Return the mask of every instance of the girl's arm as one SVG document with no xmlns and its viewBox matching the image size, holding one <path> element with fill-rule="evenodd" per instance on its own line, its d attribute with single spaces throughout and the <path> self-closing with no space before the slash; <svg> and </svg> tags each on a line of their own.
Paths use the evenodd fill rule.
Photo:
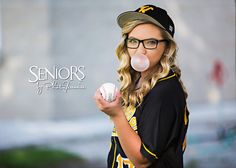
<svg viewBox="0 0 236 168">
<path fill-rule="evenodd" d="M 141 140 L 139 136 L 131 127 L 128 122 L 126 118 L 123 110 L 120 104 L 120 99 L 121 97 L 120 92 L 117 92 L 116 100 L 113 102 L 109 103 L 104 100 L 101 95 L 99 90 L 97 90 L 94 97 L 97 105 L 99 109 L 108 115 L 109 115 L 113 122 L 115 126 L 121 146 L 127 156 L 134 165 L 138 168 L 145 168 L 149 166 L 150 162 L 142 155 L 140 151 L 141 145 Z"/>
<path fill-rule="evenodd" d="M 123 111 L 121 112 L 119 112 L 119 116 L 117 116 L 111 117 L 111 118 L 114 123 L 116 131 L 118 135 L 119 140 L 122 147 L 122 148 L 127 156 L 131 161 L 137 168 L 145 168 L 149 166 L 150 164 L 150 162 L 141 154 L 140 150 L 141 144 L 141 140 L 138 134 L 132 129 L 127 120 L 125 116 Z"/>
</svg>

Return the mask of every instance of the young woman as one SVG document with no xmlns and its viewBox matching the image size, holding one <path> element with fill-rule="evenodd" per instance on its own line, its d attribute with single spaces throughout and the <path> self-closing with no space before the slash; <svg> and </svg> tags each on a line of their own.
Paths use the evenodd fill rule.
<svg viewBox="0 0 236 168">
<path fill-rule="evenodd" d="M 118 16 L 117 22 L 122 29 L 122 39 L 116 51 L 120 64 L 118 71 L 121 88 L 117 93 L 115 101 L 109 103 L 103 99 L 99 90 L 97 90 L 94 97 L 98 108 L 110 117 L 114 124 L 111 140 L 111 146 L 108 158 L 108 168 L 142 168 L 146 167 L 155 168 L 176 168 L 183 167 L 183 155 L 186 144 L 185 138 L 188 125 L 188 111 L 186 105 L 187 94 L 180 77 L 180 70 L 176 64 L 176 53 L 177 47 L 173 37 L 175 30 L 174 24 L 172 20 L 164 9 L 151 5 L 145 5 L 134 11 L 125 12 Z"/>
</svg>

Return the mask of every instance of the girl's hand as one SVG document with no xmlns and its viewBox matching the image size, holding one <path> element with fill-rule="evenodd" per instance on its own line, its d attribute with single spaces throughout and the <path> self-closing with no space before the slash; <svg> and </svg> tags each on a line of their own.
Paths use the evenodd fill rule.
<svg viewBox="0 0 236 168">
<path fill-rule="evenodd" d="M 112 118 L 114 118 L 118 116 L 123 113 L 123 110 L 120 102 L 121 96 L 120 91 L 117 91 L 116 94 L 116 99 L 112 102 L 108 102 L 105 100 L 103 98 L 99 90 L 99 88 L 95 93 L 94 97 L 97 107 L 102 111 L 108 115 Z"/>
</svg>

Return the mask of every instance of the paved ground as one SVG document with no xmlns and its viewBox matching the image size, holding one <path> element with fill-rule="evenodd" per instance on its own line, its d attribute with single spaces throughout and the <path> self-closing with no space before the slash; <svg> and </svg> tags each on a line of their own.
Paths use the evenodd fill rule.
<svg viewBox="0 0 236 168">
<path fill-rule="evenodd" d="M 34 121 L 12 120 L 0 120 L 0 133 L 1 137 L 0 142 L 0 149 L 5 149 L 15 147 L 30 145 L 43 145 L 52 148 L 60 148 L 77 154 L 85 158 L 93 165 L 95 164 L 99 168 L 105 165 L 109 146 L 110 133 L 113 127 L 111 121 L 104 115 L 92 116 L 94 117 L 82 118 L 76 120 L 60 121 Z M 191 105 L 189 108 L 191 112 L 190 117 L 190 124 L 188 132 L 188 146 L 185 155 L 185 163 L 191 165 L 197 165 L 196 168 L 220 168 L 224 167 L 229 168 L 236 166 L 235 153 L 236 155 L 236 104 L 233 100 L 232 102 L 225 102 L 220 105 L 220 109 L 218 105 Z M 64 164 L 70 164 L 72 168 L 77 163 L 66 163 Z"/>
</svg>

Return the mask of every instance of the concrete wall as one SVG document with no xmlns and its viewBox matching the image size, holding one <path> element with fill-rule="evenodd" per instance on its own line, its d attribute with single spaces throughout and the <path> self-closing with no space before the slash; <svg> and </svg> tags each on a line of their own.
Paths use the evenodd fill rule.
<svg viewBox="0 0 236 168">
<path fill-rule="evenodd" d="M 10 0 L 11 1 L 3 0 L 1 2 L 2 26 L 3 58 L 0 69 L 0 116 L 4 118 L 19 118 L 47 118 L 51 117 L 53 110 L 53 106 L 52 102 L 53 94 L 45 92 L 45 94 L 41 96 L 37 95 L 34 87 L 28 82 L 29 74 L 28 67 L 35 64 L 39 66 L 51 66 L 52 62 L 52 59 L 50 55 L 51 42 L 49 22 L 49 15 L 48 2 L 44 0 L 36 1 L 22 0 L 24 1 Z"/>
<path fill-rule="evenodd" d="M 93 100 L 93 95 L 96 89 L 104 82 L 112 82 L 117 84 L 116 68 L 118 63 L 114 51 L 120 38 L 120 30 L 116 23 L 116 17 L 123 11 L 136 9 L 145 2 L 124 0 L 114 1 L 102 0 L 98 1 L 86 0 L 87 1 L 69 0 L 0 0 L 1 4 L 3 56 L 3 60 L 0 65 L 0 116 L 4 118 L 49 119 L 61 119 L 70 118 L 87 115 L 99 114 Z M 179 47 L 178 59 L 182 70 L 183 80 L 189 92 L 189 97 L 188 101 L 191 103 L 205 103 L 210 102 L 209 97 L 215 97 L 213 93 L 220 93 L 224 101 L 236 99 L 235 64 L 235 1 L 231 0 L 224 1 L 220 0 L 194 1 L 184 0 L 156 1 L 149 1 L 144 4 L 155 4 L 167 9 L 175 22 L 176 26 L 176 35 L 175 37 Z M 46 67 L 50 69 L 54 66 L 63 67 L 68 67 L 72 65 L 82 65 L 86 67 L 84 71 L 86 76 L 83 82 L 85 89 L 80 89 L 70 90 L 66 93 L 60 90 L 46 90 L 40 95 L 37 94 L 36 85 L 28 82 L 31 75 L 28 68 L 33 65 L 41 67 Z M 220 88 L 220 92 L 214 92 L 211 88 L 216 88 L 215 83 L 211 81 L 209 77 L 212 71 L 215 60 L 219 60 L 223 63 L 225 76 L 224 77 L 224 85 Z"/>
</svg>

